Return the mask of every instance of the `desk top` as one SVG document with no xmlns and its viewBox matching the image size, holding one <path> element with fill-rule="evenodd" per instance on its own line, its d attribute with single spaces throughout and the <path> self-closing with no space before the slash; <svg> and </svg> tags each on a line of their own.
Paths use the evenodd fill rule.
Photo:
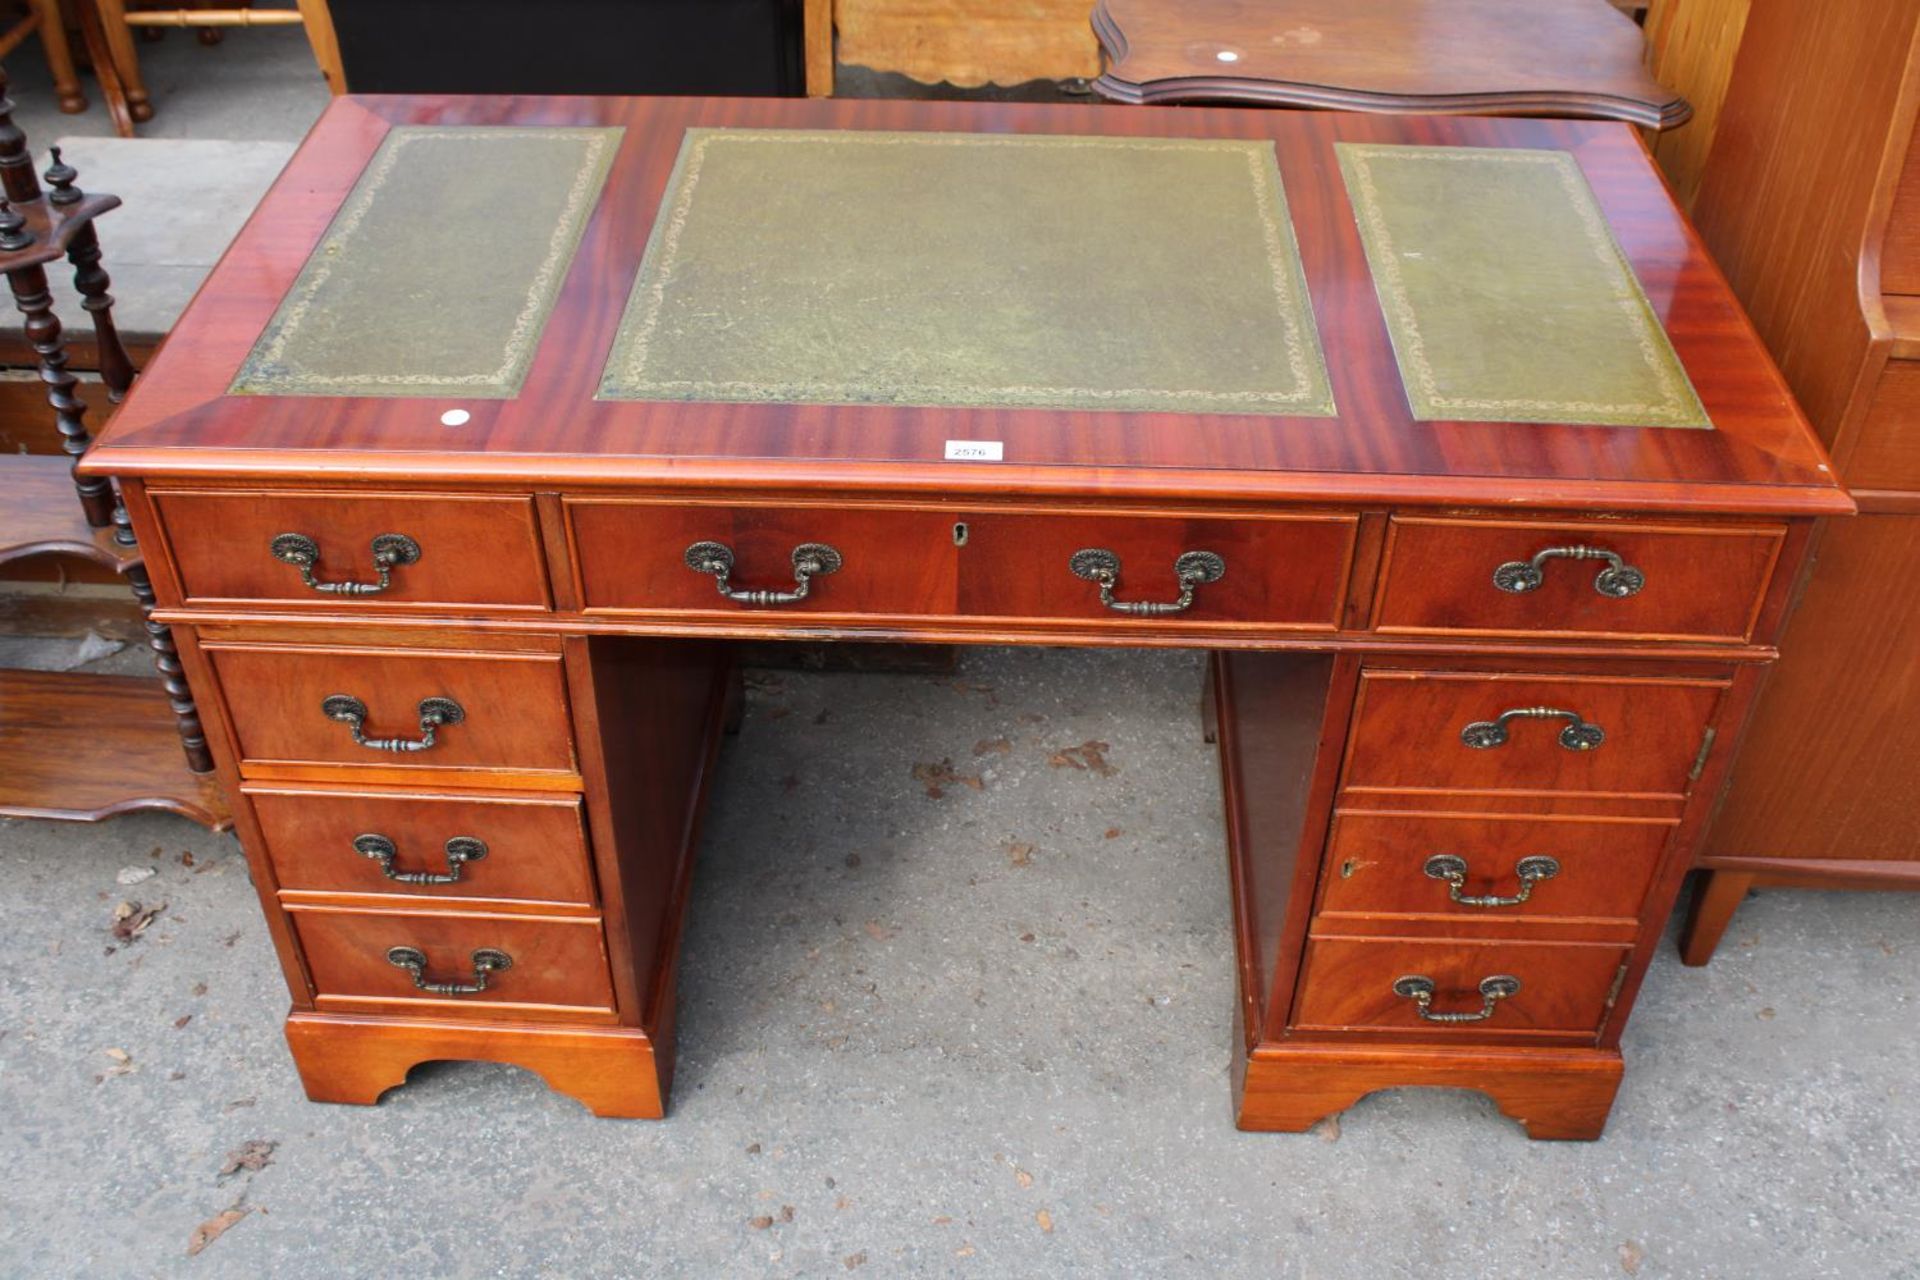
<svg viewBox="0 0 1920 1280">
<path fill-rule="evenodd" d="M 876 101 L 360 97 L 333 103 L 95 446 L 88 467 L 117 474 L 430 483 L 1142 496 L 1210 501 L 1397 502 L 1809 514 L 1849 509 L 1812 432 L 1628 126 L 1566 121 Z"/>
</svg>

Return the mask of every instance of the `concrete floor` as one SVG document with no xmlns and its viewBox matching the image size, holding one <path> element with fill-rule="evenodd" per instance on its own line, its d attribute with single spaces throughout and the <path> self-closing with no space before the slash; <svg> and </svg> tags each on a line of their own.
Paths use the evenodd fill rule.
<svg viewBox="0 0 1920 1280">
<path fill-rule="evenodd" d="M 1920 1277 L 1920 1096 L 1913 1079 L 1920 916 L 1911 897 L 1770 892 L 1747 904 L 1713 966 L 1689 971 L 1661 952 L 1626 1040 L 1629 1071 L 1607 1136 L 1595 1145 L 1534 1144 L 1472 1093 L 1376 1094 L 1316 1136 L 1241 1135 L 1230 1126 L 1227 1073 L 1233 977 L 1216 766 L 1193 721 L 1199 667 L 1193 655 L 973 650 L 951 677 L 769 673 L 754 680 L 747 726 L 722 759 L 683 958 L 680 1071 L 667 1123 L 599 1121 L 514 1068 L 429 1064 L 375 1109 L 306 1103 L 278 1030 L 286 995 L 235 843 L 162 815 L 82 827 L 0 820 L 0 1276 L 775 1275 L 1462 1277 Z M 254 30 L 211 50 L 175 35 L 146 54 L 159 114 L 145 136 L 292 140 L 325 102 L 298 32 Z M 105 118 L 54 114 L 25 50 L 8 61 L 30 137 L 107 132 Z M 1049 765 L 1054 750 L 1094 739 L 1110 744 L 1111 777 Z M 109 935 L 116 903 L 166 904 L 132 944 Z M 929 797 L 912 766 L 947 761 L 981 781 Z M 251 1141 L 276 1144 L 263 1169 L 219 1175 L 228 1155 Z M 245 1216 L 189 1260 L 190 1233 L 230 1208 Z M 0 661 L 58 660 L 58 652 L 14 645 Z"/>
<path fill-rule="evenodd" d="M 1216 766 L 1192 713 L 1200 667 L 1193 655 L 982 649 L 949 677 L 756 672 L 745 733 L 726 748 L 703 848 L 683 960 L 680 1069 L 668 1122 L 599 1121 L 516 1068 L 431 1063 L 374 1109 L 306 1103 L 278 1031 L 286 997 L 236 845 L 172 818 L 139 815 L 92 827 L 0 821 L 0 1167 L 6 1168 L 0 1273 L 25 1276 L 260 1275 L 1066 1275 L 1920 1277 L 1920 1099 L 1912 1072 L 1920 918 L 1908 896 L 1770 892 L 1749 903 L 1712 967 L 1688 971 L 1662 951 L 1626 1040 L 1629 1071 L 1607 1136 L 1596 1144 L 1533 1144 L 1477 1094 L 1415 1091 L 1372 1096 L 1320 1135 L 1246 1135 L 1230 1126 L 1227 1073 L 1233 979 Z M 167 904 L 142 938 L 116 947 L 108 933 L 116 903 Z M 1114 776 L 1049 765 L 1054 750 L 1105 741 Z M 930 797 L 912 767 L 946 760 L 982 781 Z M 252 1211 L 191 1261 L 184 1254 L 194 1227 L 232 1207 Z M 277 1144 L 265 1169 L 218 1177 L 224 1158 L 252 1140 Z M 156 872 L 131 887 L 115 882 L 124 867 Z"/>
</svg>

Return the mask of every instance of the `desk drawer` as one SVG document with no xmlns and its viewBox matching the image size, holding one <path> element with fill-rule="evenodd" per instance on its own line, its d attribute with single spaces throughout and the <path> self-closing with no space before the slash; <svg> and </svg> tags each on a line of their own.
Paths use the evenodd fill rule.
<svg viewBox="0 0 1920 1280">
<path fill-rule="evenodd" d="M 863 621 L 933 619 L 1104 629 L 1228 630 L 1249 627 L 1331 631 L 1338 625 L 1358 518 L 1342 515 L 1191 517 L 1118 510 L 1053 514 L 956 507 L 933 512 L 904 508 L 716 506 L 582 499 L 567 503 L 584 607 L 590 612 L 668 614 L 779 626 L 793 618 Z M 811 573 L 802 597 L 796 579 L 799 547 L 831 547 L 830 571 Z M 711 568 L 693 569 L 689 561 L 727 565 L 726 586 L 736 592 L 776 593 L 787 598 L 726 599 Z M 1113 606 L 1103 602 L 1100 565 L 1110 570 Z M 1191 599 L 1181 608 L 1183 569 L 1193 577 Z"/>
<path fill-rule="evenodd" d="M 282 892 L 391 895 L 431 899 L 499 899 L 591 906 L 595 898 L 578 798 L 537 799 L 271 789 L 250 784 L 247 790 Z"/>
<path fill-rule="evenodd" d="M 802 616 L 943 616 L 951 613 L 956 569 L 953 521 L 943 514 L 900 508 L 708 505 L 581 499 L 566 502 L 584 609 L 590 612 L 629 613 L 716 614 L 728 619 L 751 618 L 772 624 Z M 797 548 L 830 547 L 838 563 L 815 561 L 829 569 L 810 576 L 800 600 L 735 601 L 721 596 L 714 573 L 690 567 L 689 554 L 703 563 L 730 562 L 726 584 L 734 591 L 798 592 Z"/>
<path fill-rule="evenodd" d="M 1728 681 L 1674 678 L 1472 673 L 1370 669 L 1362 674 L 1343 783 L 1347 789 L 1432 791 L 1437 790 L 1612 793 L 1678 798 L 1686 793 L 1708 722 Z"/>
<path fill-rule="evenodd" d="M 1330 631 L 1338 626 L 1357 523 L 1353 516 L 1316 514 L 1264 517 L 1186 517 L 1115 510 L 1056 515 L 981 513 L 968 518 L 967 544 L 961 553 L 960 614 L 1053 622 L 1106 624 L 1120 634 L 1127 628 L 1231 629 L 1251 626 Z M 1189 583 L 1192 597 L 1180 607 Z"/>
<path fill-rule="evenodd" d="M 1385 933 L 1395 916 L 1446 916 L 1449 930 L 1494 925 L 1513 919 L 1581 918 L 1636 922 L 1658 861 L 1673 827 L 1663 822 L 1496 815 L 1456 815 L 1343 811 L 1335 818 L 1319 905 L 1320 916 L 1375 917 Z M 1524 899 L 1520 902 L 1461 902 L 1458 898 Z"/>
<path fill-rule="evenodd" d="M 413 770 L 460 769 L 518 770 L 570 774 L 575 770 L 567 699 L 559 654 L 248 645 L 220 642 L 205 645 L 236 735 L 243 773 L 261 774 L 260 766 L 343 765 Z M 437 715 L 448 721 L 433 727 L 431 747 L 411 750 L 427 738 L 427 722 Z M 362 710 L 358 727 L 367 744 L 355 741 L 355 723 L 345 717 Z M 458 708 L 457 720 L 439 700 L 448 700 Z"/>
<path fill-rule="evenodd" d="M 151 490 L 153 503 L 162 519 L 185 601 L 191 605 L 247 603 L 368 611 L 397 608 L 474 607 L 544 611 L 549 603 L 543 557 L 531 497 L 285 492 L 226 492 Z M 381 587 L 376 552 L 386 553 L 388 582 Z M 355 591 L 328 590 L 353 583 Z M 303 567 L 316 585 L 303 581 Z"/>
<path fill-rule="evenodd" d="M 1395 518 L 1391 523 L 1374 626 L 1381 632 L 1433 634 L 1543 635 L 1741 642 L 1749 637 L 1784 537 L 1784 526 L 1669 526 L 1598 521 L 1554 523 L 1511 520 Z"/>
<path fill-rule="evenodd" d="M 1320 937 L 1311 939 L 1292 1025 L 1313 1030 L 1384 1029 L 1464 1038 L 1520 1032 L 1595 1033 L 1604 1020 L 1614 986 L 1630 953 L 1626 947 L 1603 945 L 1430 941 Z M 1431 1014 L 1487 1014 L 1469 1021 L 1444 1022 L 1423 1020 L 1417 999 L 1394 988 L 1407 978 L 1427 979 Z M 1517 991 L 1489 1003 L 1490 978 L 1516 978 Z"/>
<path fill-rule="evenodd" d="M 320 1009 L 350 1008 L 470 1016 L 475 1009 L 511 1012 L 516 1016 L 563 1016 L 584 1010 L 609 1014 L 614 1006 L 611 979 L 599 919 L 439 913 L 371 912 L 300 908 L 289 913 L 304 954 Z M 484 982 L 483 990 L 457 993 L 423 990 L 389 952 L 408 947 L 421 959 L 421 982 L 472 987 Z M 495 958 L 474 953 L 491 951 L 507 957 L 506 965 L 481 972 Z"/>
</svg>

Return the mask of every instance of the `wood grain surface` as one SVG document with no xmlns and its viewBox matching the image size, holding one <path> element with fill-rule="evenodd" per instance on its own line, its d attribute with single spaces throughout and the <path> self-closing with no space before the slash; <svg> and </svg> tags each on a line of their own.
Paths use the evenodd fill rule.
<svg viewBox="0 0 1920 1280">
<path fill-rule="evenodd" d="M 97 445 L 89 465 L 102 473 L 300 475 L 374 481 L 541 479 L 580 488 L 653 481 L 691 487 L 787 484 L 989 493 L 1150 493 L 1200 498 L 1440 501 L 1801 513 L 1850 509 L 1785 389 L 1630 128 L 1611 123 L 1216 110 L 1148 112 L 1118 108 L 892 101 L 458 98 L 340 98 L 328 110 Z M 1339 409 L 1337 419 L 1074 411 L 596 401 L 594 395 L 684 129 L 692 126 L 994 131 L 1272 140 L 1276 149 Z M 1686 431 L 1505 423 L 1425 423 L 1412 421 L 1332 150 L 1336 140 L 1567 149 L 1575 156 L 1718 430 Z M 504 401 L 226 396 L 227 386 L 382 137 L 396 122 L 621 125 L 625 139 L 518 399 Z M 1000 442 L 1001 464 L 945 462 L 944 443 L 956 439 Z M 441 413 L 458 408 L 472 415 L 462 427 L 442 426 Z"/>
</svg>

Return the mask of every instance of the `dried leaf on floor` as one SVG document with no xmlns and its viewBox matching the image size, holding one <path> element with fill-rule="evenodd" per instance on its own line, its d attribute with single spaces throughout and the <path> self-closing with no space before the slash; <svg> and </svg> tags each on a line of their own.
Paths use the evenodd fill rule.
<svg viewBox="0 0 1920 1280">
<path fill-rule="evenodd" d="M 866 933 L 876 941 L 883 942 L 890 940 L 896 935 L 897 930 L 878 920 L 868 920 L 863 926 Z"/>
<path fill-rule="evenodd" d="M 851 1271 L 862 1265 L 869 1259 L 865 1251 L 860 1251 L 846 1256 L 843 1260 L 846 1269 Z"/>
<path fill-rule="evenodd" d="M 112 936 L 120 942 L 130 943 L 142 935 L 167 905 L 163 902 L 150 908 L 137 901 L 122 901 L 114 907 L 111 929 Z"/>
<path fill-rule="evenodd" d="M 1629 1275 L 1637 1275 L 1645 1258 L 1644 1248 L 1637 1241 L 1629 1240 L 1619 1246 L 1618 1253 L 1621 1266 L 1624 1272 Z"/>
<path fill-rule="evenodd" d="M 973 748 L 973 756 L 978 757 L 990 754 L 1009 754 L 1012 750 L 1012 742 L 1004 737 L 991 739 L 983 739 L 976 742 Z"/>
<path fill-rule="evenodd" d="M 1341 1123 L 1340 1116 L 1336 1114 L 1325 1117 L 1312 1127 L 1311 1132 L 1322 1141 L 1328 1143 L 1333 1143 L 1339 1141 L 1341 1134 Z"/>
<path fill-rule="evenodd" d="M 751 1229 L 758 1231 L 770 1230 L 774 1220 L 770 1215 L 759 1215 L 750 1219 L 748 1224 Z"/>
<path fill-rule="evenodd" d="M 1032 1175 L 1023 1169 L 1015 1168 L 1015 1174 L 1016 1180 L 1019 1186 L 1024 1189 L 1032 1187 L 1034 1179 Z"/>
<path fill-rule="evenodd" d="M 954 1253 L 956 1257 L 964 1258 L 974 1256 L 977 1251 L 971 1244 L 965 1244 L 955 1249 Z"/>
<path fill-rule="evenodd" d="M 271 1158 L 278 1145 L 277 1141 L 256 1139 L 248 1141 L 227 1153 L 225 1160 L 217 1175 L 220 1180 L 230 1177 L 241 1171 L 258 1172 L 271 1163 Z"/>
<path fill-rule="evenodd" d="M 187 1256 L 194 1257 L 252 1211 L 237 1204 L 200 1224 L 192 1231 L 186 1250 Z"/>
<path fill-rule="evenodd" d="M 1048 759 L 1048 765 L 1057 768 L 1070 768 L 1091 772 L 1104 777 L 1115 775 L 1119 770 L 1106 759 L 1105 753 L 1111 749 L 1110 744 L 1096 740 L 1089 740 L 1079 745 L 1062 748 L 1052 753 Z"/>
<path fill-rule="evenodd" d="M 923 785 L 927 796 L 936 799 L 943 797 L 950 786 L 963 785 L 977 791 L 984 789 L 984 782 L 979 775 L 960 774 L 955 769 L 951 758 L 944 758 L 937 763 L 917 762 L 912 766 L 912 777 Z"/>
<path fill-rule="evenodd" d="M 188 1025 L 192 1019 L 193 1014 L 187 1014 L 176 1018 L 173 1024 L 175 1029 L 182 1029 Z"/>
<path fill-rule="evenodd" d="M 106 1079 L 130 1074 L 137 1069 L 130 1055 L 126 1050 L 116 1047 L 103 1050 L 104 1054 L 115 1064 L 95 1076 L 95 1084 L 101 1083 Z"/>
<path fill-rule="evenodd" d="M 1016 867 L 1025 867 L 1030 865 L 1035 846 L 1029 843 L 1014 841 L 1004 843 L 1003 848 L 1008 858 L 1010 865 Z"/>
<path fill-rule="evenodd" d="M 1111 840 L 1117 838 L 1123 834 L 1123 829 L 1119 827 L 1109 827 L 1104 833 L 1104 838 Z"/>
<path fill-rule="evenodd" d="M 796 1211 L 792 1205 L 782 1205 L 779 1217 L 780 1221 L 784 1223 L 790 1223 L 794 1221 Z"/>
<path fill-rule="evenodd" d="M 1036 1212 L 1035 1219 L 1043 1233 L 1051 1234 L 1054 1229 L 1053 1219 L 1049 1211 L 1043 1208 Z"/>
</svg>

